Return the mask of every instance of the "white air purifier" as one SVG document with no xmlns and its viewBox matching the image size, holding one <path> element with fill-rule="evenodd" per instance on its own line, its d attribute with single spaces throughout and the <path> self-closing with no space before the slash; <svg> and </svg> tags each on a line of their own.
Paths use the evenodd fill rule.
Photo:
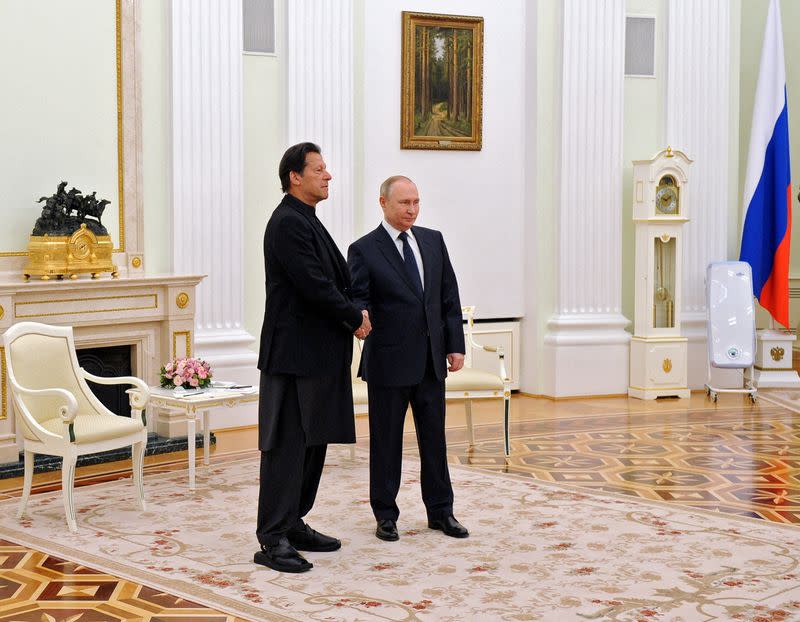
<svg viewBox="0 0 800 622">
<path fill-rule="evenodd" d="M 749 383 L 745 383 L 745 389 L 726 389 L 714 387 L 711 383 L 711 368 L 742 369 L 751 369 L 755 362 L 756 349 L 755 314 L 751 268 L 748 263 L 737 261 L 709 263 L 706 276 L 707 316 L 708 374 L 707 393 L 716 403 L 719 392 L 747 393 L 755 403 L 757 390 Z"/>
</svg>

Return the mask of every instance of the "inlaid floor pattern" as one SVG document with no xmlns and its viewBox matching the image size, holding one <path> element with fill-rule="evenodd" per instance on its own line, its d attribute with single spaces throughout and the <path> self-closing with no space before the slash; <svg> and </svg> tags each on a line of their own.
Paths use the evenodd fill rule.
<svg viewBox="0 0 800 622">
<path fill-rule="evenodd" d="M 764 406 L 757 408 L 719 409 L 574 417 L 518 423 L 512 434 L 512 455 L 507 466 L 503 458 L 499 427 L 490 425 L 476 433 L 478 439 L 496 434 L 497 441 L 479 441 L 471 450 L 465 442 L 450 446 L 451 461 L 459 464 L 526 475 L 541 480 L 606 491 L 704 509 L 786 523 L 800 523 L 800 416 L 781 408 Z"/>
</svg>

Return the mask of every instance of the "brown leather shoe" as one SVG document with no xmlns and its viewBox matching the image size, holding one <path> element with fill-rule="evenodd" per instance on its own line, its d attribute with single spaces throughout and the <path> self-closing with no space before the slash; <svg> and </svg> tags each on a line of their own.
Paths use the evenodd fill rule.
<svg viewBox="0 0 800 622">
<path fill-rule="evenodd" d="M 389 519 L 377 520 L 376 537 L 385 541 L 395 541 L 399 540 L 399 535 L 396 526 L 396 521 Z"/>
<path fill-rule="evenodd" d="M 289 543 L 288 539 L 284 536 L 274 545 L 262 545 L 262 549 L 254 554 L 254 563 L 266 566 L 276 571 L 290 573 L 299 573 L 307 571 L 314 567 L 313 565 L 300 555 L 294 547 Z"/>
<path fill-rule="evenodd" d="M 469 534 L 468 530 L 455 519 L 453 515 L 450 515 L 441 519 L 429 519 L 428 524 L 429 528 L 442 531 L 445 535 L 456 538 L 467 538 Z"/>
</svg>

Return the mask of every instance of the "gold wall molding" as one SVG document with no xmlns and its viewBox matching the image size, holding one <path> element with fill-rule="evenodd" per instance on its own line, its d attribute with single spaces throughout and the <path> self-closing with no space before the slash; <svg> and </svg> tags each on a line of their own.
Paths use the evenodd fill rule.
<svg viewBox="0 0 800 622">
<path fill-rule="evenodd" d="M 142 263 L 142 259 L 141 258 L 137 256 L 132 259 L 131 262 L 132 267 L 137 268 L 141 267 Z"/>
<path fill-rule="evenodd" d="M 185 336 L 185 357 L 191 357 L 191 331 L 177 331 L 173 333 L 173 359 L 178 358 L 177 351 L 178 336 Z"/>
<path fill-rule="evenodd" d="M 15 302 L 15 314 L 16 318 L 21 318 L 44 317 L 66 315 L 82 315 L 86 314 L 156 309 L 158 308 L 158 293 L 150 294 L 125 295 L 117 296 L 105 296 L 86 298 L 77 298 L 59 299 L 44 301 L 37 301 Z M 152 303 L 147 306 L 132 306 L 115 307 L 95 309 L 85 309 L 73 311 L 64 311 L 41 313 L 21 313 L 19 308 L 28 305 L 44 305 L 77 302 L 84 302 L 108 300 L 130 300 L 133 299 L 152 299 Z"/>
<path fill-rule="evenodd" d="M 178 308 L 183 309 L 189 304 L 190 299 L 189 295 L 185 292 L 180 292 L 176 297 L 175 301 Z"/>
<path fill-rule="evenodd" d="M 2 305 L 0 305 L 0 319 L 2 319 L 4 317 L 5 311 Z"/>
</svg>

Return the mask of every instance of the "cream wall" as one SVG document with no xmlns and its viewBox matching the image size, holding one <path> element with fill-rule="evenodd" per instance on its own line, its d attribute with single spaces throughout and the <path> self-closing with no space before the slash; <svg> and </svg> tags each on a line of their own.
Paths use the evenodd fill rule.
<svg viewBox="0 0 800 622">
<path fill-rule="evenodd" d="M 142 138 L 144 241 L 144 265 L 146 272 L 151 274 L 166 273 L 172 270 L 171 200 L 170 195 L 171 188 L 170 173 L 171 125 L 169 108 L 170 94 L 170 80 L 169 57 L 170 51 L 169 4 L 160 0 L 142 0 L 140 20 L 142 76 Z"/>
<path fill-rule="evenodd" d="M 476 304 L 480 318 L 519 317 L 523 315 L 524 206 L 524 19 L 524 3 L 520 0 L 443 0 L 436 2 L 413 0 L 385 0 L 364 3 L 364 55 L 363 174 L 363 214 L 357 236 L 375 228 L 383 217 L 377 200 L 379 184 L 391 174 L 405 174 L 417 181 L 423 206 L 417 223 L 443 231 L 458 279 L 463 304 Z M 401 150 L 399 145 L 401 42 L 401 14 L 402 10 L 484 16 L 483 150 L 474 152 L 462 151 Z"/>
<path fill-rule="evenodd" d="M 632 160 L 648 159 L 664 148 L 664 99 L 663 86 L 665 82 L 665 0 L 627 0 L 626 5 L 626 15 L 655 16 L 656 23 L 655 77 L 626 77 L 624 83 L 623 159 L 622 250 L 622 314 L 632 322 L 629 328 L 633 333 L 634 303 L 634 228 L 632 216 Z"/>
<path fill-rule="evenodd" d="M 244 264 L 245 330 L 257 338 L 260 334 L 265 298 L 263 250 L 263 235 L 267 220 L 282 197 L 277 171 L 279 162 L 284 149 L 283 106 L 281 83 L 281 56 L 245 55 L 243 64 L 244 176 Z M 258 349 L 258 342 L 251 345 L 254 350 Z"/>
<path fill-rule="evenodd" d="M 0 252 L 21 252 L 27 249 L 28 237 L 43 207 L 36 199 L 54 194 L 58 183 L 63 180 L 87 194 L 97 192 L 97 198 L 112 201 L 102 217 L 116 248 L 119 244 L 118 144 L 115 3 L 96 4 L 90 0 L 75 0 L 71 3 L 52 3 L 41 0 L 29 0 L 25 2 L 0 2 L 0 56 L 3 60 L 0 75 L 3 91 L 0 103 L 0 211 L 3 225 L 0 229 Z"/>
<path fill-rule="evenodd" d="M 560 30 L 560 8 L 551 0 L 542 0 L 528 6 L 528 10 L 535 10 L 535 40 L 536 84 L 532 90 L 534 95 L 528 109 L 535 111 L 536 126 L 532 138 L 535 155 L 535 168 L 527 168 L 528 173 L 535 175 L 533 191 L 525 203 L 526 234 L 536 237 L 533 249 L 534 258 L 528 257 L 524 288 L 535 282 L 535 291 L 526 291 L 527 302 L 522 334 L 522 367 L 521 372 L 522 392 L 542 394 L 541 375 L 543 356 L 542 339 L 547 330 L 547 323 L 556 308 L 555 283 L 555 271 L 551 269 L 556 251 L 556 210 L 557 190 L 554 181 L 556 166 L 556 128 L 559 123 L 559 109 L 555 95 L 560 92 L 560 78 L 558 70 L 561 56 L 557 34 Z"/>
</svg>

